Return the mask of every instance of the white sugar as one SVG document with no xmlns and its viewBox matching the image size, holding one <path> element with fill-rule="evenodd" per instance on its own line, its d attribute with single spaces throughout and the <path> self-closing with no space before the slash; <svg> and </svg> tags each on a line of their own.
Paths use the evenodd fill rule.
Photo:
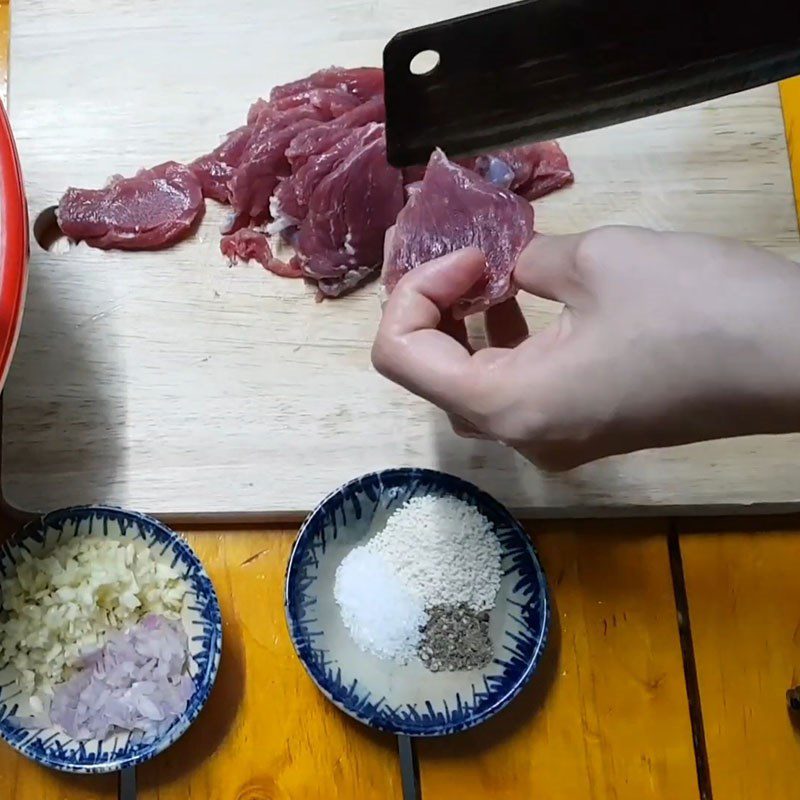
<svg viewBox="0 0 800 800">
<path fill-rule="evenodd" d="M 366 546 L 370 551 L 381 556 L 406 589 L 415 595 L 426 608 L 436 605 L 465 603 L 476 612 L 492 609 L 501 582 L 501 547 L 491 522 L 474 507 L 455 497 L 429 495 L 410 499 L 390 516 L 385 527 Z"/>
<path fill-rule="evenodd" d="M 340 608 L 342 620 L 356 644 L 362 649 L 379 657 L 404 662 L 413 656 L 419 643 L 422 630 L 428 619 L 422 602 L 405 588 L 399 578 L 390 568 L 382 556 L 363 546 L 354 549 L 343 559 L 336 572 L 334 591 L 334 597 Z"/>
</svg>

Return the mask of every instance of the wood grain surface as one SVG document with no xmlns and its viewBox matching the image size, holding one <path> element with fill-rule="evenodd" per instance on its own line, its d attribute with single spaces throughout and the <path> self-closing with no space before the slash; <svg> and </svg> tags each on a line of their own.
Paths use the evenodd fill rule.
<svg viewBox="0 0 800 800">
<path fill-rule="evenodd" d="M 423 800 L 499 800 L 574 798 L 635 800 L 697 797 L 697 783 L 664 523 L 597 522 L 590 525 L 533 526 L 534 537 L 555 598 L 554 631 L 545 659 L 530 691 L 496 719 L 468 734 L 418 744 Z"/>
<path fill-rule="evenodd" d="M 104 776 L 73 776 L 52 771 L 28 761 L 4 744 L 0 742 L 0 797 L 4 800 L 116 800 L 118 780 L 116 775 Z"/>
<path fill-rule="evenodd" d="M 793 178 L 793 183 L 798 217 L 800 221 L 800 76 L 781 84 L 781 94 L 787 141 Z"/>
<path fill-rule="evenodd" d="M 5 397 L 2 485 L 7 503 L 28 511 L 99 499 L 166 515 L 282 516 L 306 510 L 335 485 L 369 469 L 405 464 L 436 467 L 466 476 L 526 515 L 566 515 L 792 503 L 800 499 L 800 483 L 791 467 L 800 438 L 757 438 L 707 444 L 610 460 L 561 476 L 542 476 L 507 448 L 455 438 L 444 416 L 373 373 L 368 357 L 380 309 L 374 285 L 340 302 L 312 303 L 309 287 L 266 274 L 260 267 L 227 268 L 217 248 L 221 210 L 212 204 L 197 236 L 170 251 L 146 254 L 106 253 L 80 246 L 58 256 L 34 245 L 24 328 Z M 268 24 L 253 24 L 265 14 L 261 0 L 222 4 L 206 0 L 71 2 L 13 0 L 11 115 L 22 156 L 32 217 L 55 202 L 68 184 L 99 185 L 113 172 L 128 173 L 168 158 L 188 159 L 214 146 L 220 134 L 239 124 L 250 101 L 273 85 L 331 63 L 380 63 L 381 48 L 395 30 L 487 5 L 485 0 L 437 0 L 433 3 L 306 0 L 270 6 Z M 800 256 L 777 87 L 767 88 L 571 139 L 564 143 L 578 177 L 575 187 L 537 202 L 538 228 L 544 232 L 572 231 L 612 222 L 729 234 Z M 554 313 L 554 305 L 531 301 L 527 306 L 535 329 Z"/>
<path fill-rule="evenodd" d="M 800 683 L 800 581 L 797 574 L 800 561 L 800 520 L 793 518 L 787 521 L 718 521 L 681 524 L 681 544 L 710 773 L 714 800 L 796 799 L 800 782 L 800 721 L 787 714 L 785 691 Z"/>
<path fill-rule="evenodd" d="M 289 638 L 283 610 L 284 572 L 296 530 L 218 530 L 193 531 L 186 537 L 204 563 L 219 594 L 224 627 L 221 669 L 214 692 L 200 719 L 181 740 L 164 755 L 139 769 L 139 800 L 184 800 L 197 797 L 203 800 L 315 800 L 400 797 L 399 774 L 395 737 L 378 735 L 336 710 L 318 691 L 296 657 Z"/>
</svg>

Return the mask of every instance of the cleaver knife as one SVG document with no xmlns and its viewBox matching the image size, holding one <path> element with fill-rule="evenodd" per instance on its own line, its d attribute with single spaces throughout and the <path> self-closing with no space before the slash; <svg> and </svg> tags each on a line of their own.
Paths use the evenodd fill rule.
<svg viewBox="0 0 800 800">
<path fill-rule="evenodd" d="M 526 0 L 398 33 L 384 48 L 388 159 L 396 167 L 425 163 L 436 146 L 453 158 L 526 141 L 542 140 L 582 132 L 701 102 L 800 74 L 800 0 Z"/>
</svg>

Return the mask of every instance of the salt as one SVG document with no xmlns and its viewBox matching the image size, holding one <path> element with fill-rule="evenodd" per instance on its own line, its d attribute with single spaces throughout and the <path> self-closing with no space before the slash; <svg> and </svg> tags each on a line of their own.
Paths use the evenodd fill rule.
<svg viewBox="0 0 800 800">
<path fill-rule="evenodd" d="M 407 590 L 382 556 L 364 545 L 354 549 L 344 558 L 337 569 L 334 586 L 334 598 L 339 606 L 343 622 L 355 642 L 362 650 L 384 659 L 391 659 L 404 663 L 414 656 L 428 618 L 421 600 Z"/>
</svg>

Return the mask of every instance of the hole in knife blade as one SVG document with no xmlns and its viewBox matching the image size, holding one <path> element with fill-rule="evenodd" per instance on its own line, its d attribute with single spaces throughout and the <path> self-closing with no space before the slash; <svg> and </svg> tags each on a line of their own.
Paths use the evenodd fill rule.
<svg viewBox="0 0 800 800">
<path fill-rule="evenodd" d="M 440 59 L 440 55 L 437 51 L 431 50 L 425 50 L 416 54 L 410 63 L 409 68 L 412 74 L 419 75 L 426 75 L 431 73 L 439 65 Z"/>
</svg>

